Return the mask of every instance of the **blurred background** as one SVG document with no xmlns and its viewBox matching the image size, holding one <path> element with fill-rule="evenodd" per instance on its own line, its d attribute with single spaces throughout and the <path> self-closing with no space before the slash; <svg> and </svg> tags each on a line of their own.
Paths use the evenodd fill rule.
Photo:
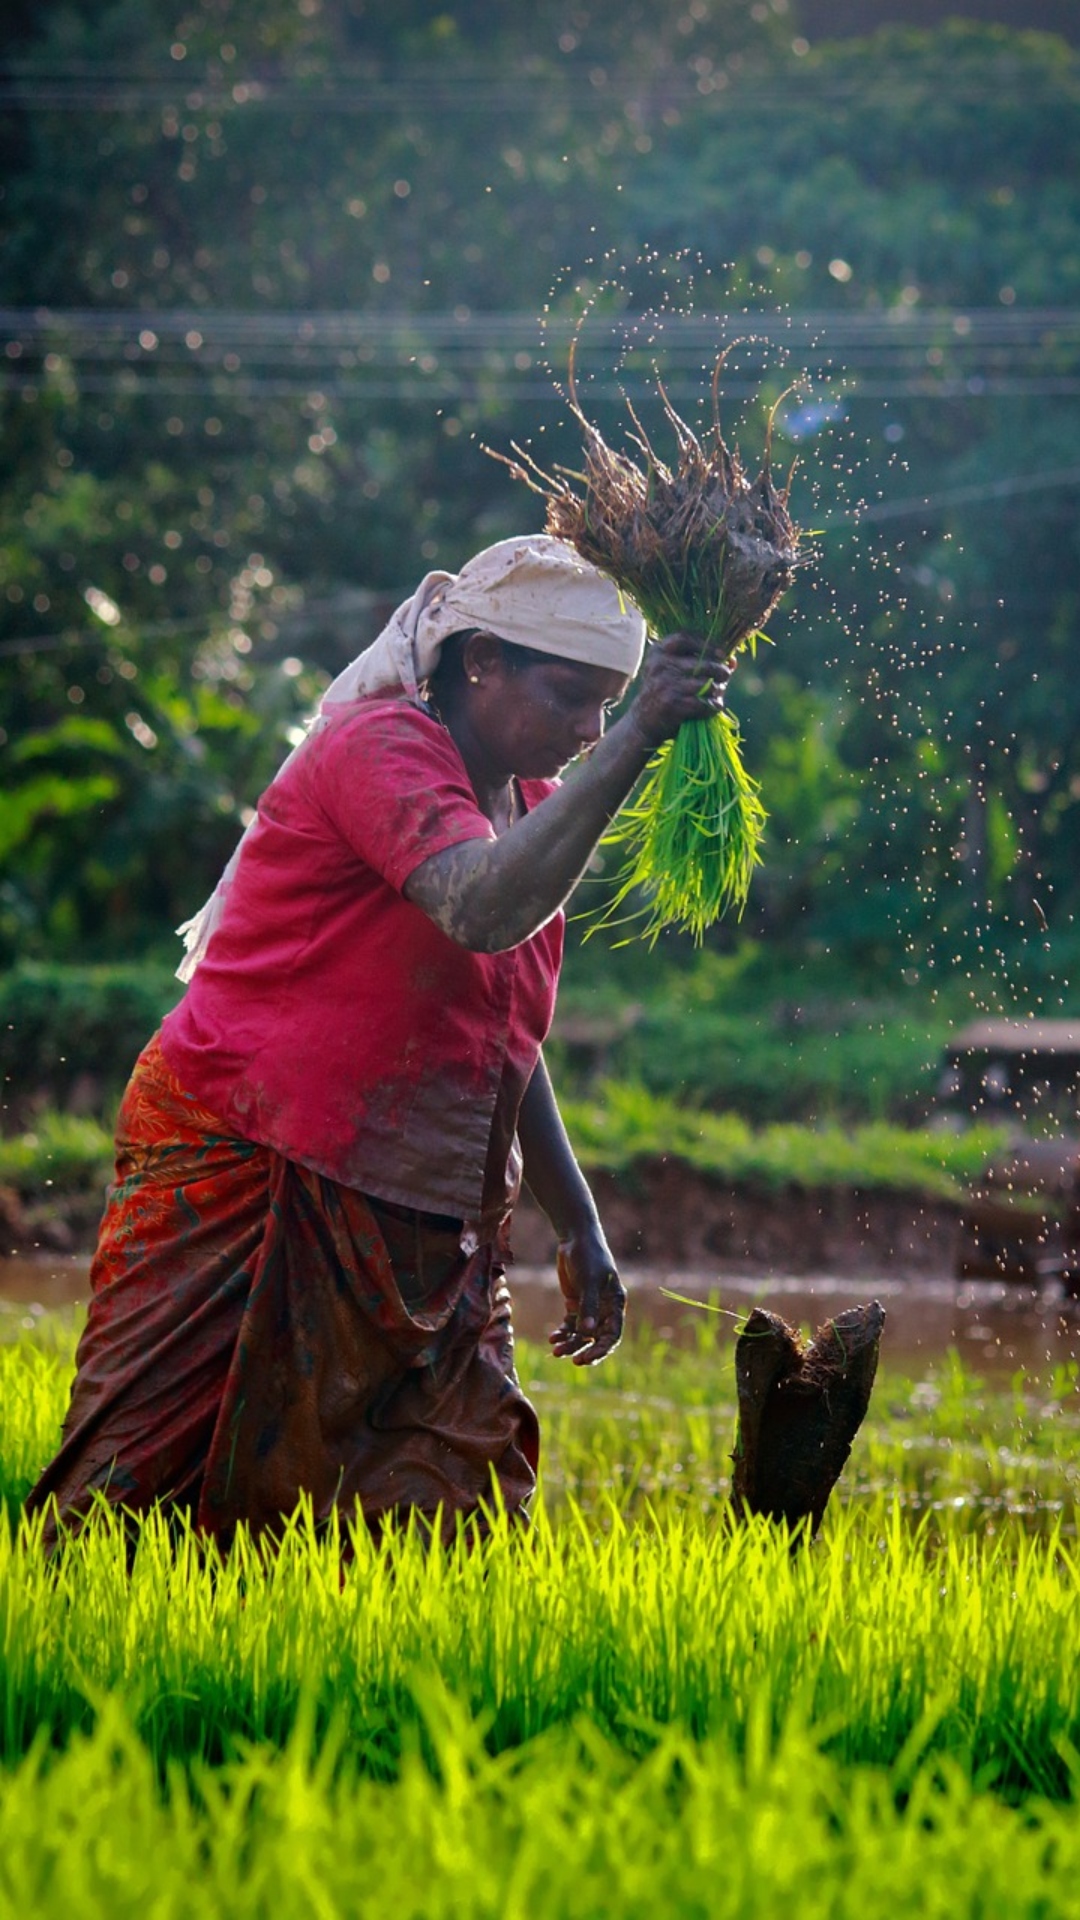
<svg viewBox="0 0 1080 1920">
<path fill-rule="evenodd" d="M 615 1074 L 662 1095 L 768 1118 L 924 1117 L 945 1034 L 971 1011 L 1070 1014 L 1080 906 L 1080 567 L 1080 10 L 1072 0 L 939 7 L 930 0 L 444 0 L 8 0 L 3 28 L 0 345 L 0 1057 L 8 1132 L 49 1106 L 101 1116 L 175 985 L 176 925 L 198 907 L 322 686 L 431 566 L 458 567 L 480 544 L 541 523 L 542 505 L 483 450 L 525 443 L 544 464 L 580 458 L 562 387 L 576 324 L 582 404 L 617 440 L 628 394 L 664 444 L 653 368 L 682 414 L 705 421 L 715 354 L 733 341 L 723 387 L 724 426 L 754 466 L 780 394 L 774 444 L 815 556 L 730 694 L 770 816 L 766 858 L 742 923 L 718 926 L 702 952 L 672 938 L 651 951 L 573 938 L 555 1056 L 571 1088 Z"/>
</svg>

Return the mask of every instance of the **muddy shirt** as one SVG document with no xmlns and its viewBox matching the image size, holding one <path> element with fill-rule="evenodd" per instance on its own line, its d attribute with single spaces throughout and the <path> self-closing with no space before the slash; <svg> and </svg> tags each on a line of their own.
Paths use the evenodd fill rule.
<svg viewBox="0 0 1080 1920">
<path fill-rule="evenodd" d="M 406 699 L 371 695 L 342 707 L 261 796 L 256 827 L 247 837 L 221 923 L 181 1003 L 163 1022 L 165 1060 L 184 1086 L 234 1130 L 336 1181 L 391 1202 L 490 1226 L 513 1197 L 520 1175 L 514 1135 L 517 1112 L 551 1021 L 563 940 L 563 915 L 507 953 L 475 954 L 457 945 L 401 894 L 402 885 L 420 863 L 453 844 L 494 837 L 451 736 L 426 710 Z M 527 809 L 541 803 L 556 783 L 526 780 L 519 785 Z"/>
</svg>

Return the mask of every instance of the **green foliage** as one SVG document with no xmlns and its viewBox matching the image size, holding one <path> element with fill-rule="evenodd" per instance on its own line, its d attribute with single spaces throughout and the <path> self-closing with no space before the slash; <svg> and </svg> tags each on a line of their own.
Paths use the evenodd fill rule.
<svg viewBox="0 0 1080 1920">
<path fill-rule="evenodd" d="M 696 300 L 718 310 L 717 348 L 737 332 L 741 306 L 790 312 L 796 373 L 800 319 L 812 312 L 856 331 L 817 371 L 817 388 L 846 409 L 847 423 L 804 433 L 793 507 L 820 534 L 817 572 L 775 624 L 776 656 L 738 676 L 736 710 L 771 812 L 767 854 L 743 923 L 751 936 L 827 946 L 845 967 L 1012 965 L 1018 993 L 1043 955 L 1033 900 L 1048 919 L 1060 978 L 1072 962 L 1080 711 L 1075 692 L 1077 540 L 1069 391 L 1076 351 L 1065 323 L 1079 284 L 1077 55 L 1060 40 L 961 24 L 791 50 L 796 17 L 742 5 L 595 7 L 569 26 L 560 7 L 438 10 L 417 0 L 392 12 L 269 4 L 231 17 L 116 0 L 74 9 L 48 1 L 14 23 L 12 49 L 43 74 L 144 75 L 119 105 L 51 108 L 38 91 L 6 129 L 1 232 L 9 307 L 137 315 L 151 345 L 85 348 L 77 322 L 57 318 L 50 345 L 4 360 L 0 470 L 0 727 L 8 745 L 0 960 L 141 951 L 200 904 L 323 675 L 371 631 L 320 625 L 319 603 L 348 586 L 389 598 L 521 521 L 512 486 L 471 440 L 523 441 L 574 465 L 577 433 L 551 404 L 539 322 L 523 370 L 490 318 L 511 311 L 577 316 L 615 262 L 621 289 L 599 316 Z M 324 311 L 362 315 L 388 332 L 382 360 L 305 345 L 298 326 Z M 283 326 L 287 344 L 244 344 L 228 365 L 211 326 L 232 311 Z M 425 322 L 468 310 L 461 342 L 428 352 Z M 154 335 L 159 312 L 199 317 L 202 346 Z M 753 442 L 786 374 L 778 364 L 740 433 Z M 618 405 L 582 371 L 582 394 L 605 427 Z M 892 319 L 885 361 L 857 338 L 882 313 Z M 997 314 L 1002 325 L 973 358 L 968 332 Z M 663 326 L 635 347 L 665 371 Z M 27 736 L 47 744 L 29 760 L 10 753 Z"/>
<path fill-rule="evenodd" d="M 630 947 L 603 954 L 591 940 L 583 956 L 571 947 L 555 1028 L 546 1048 L 561 1095 L 589 1097 L 601 1077 L 636 1083 L 681 1105 L 738 1112 L 753 1123 L 891 1120 L 898 1124 L 924 1124 L 931 1119 L 945 1040 L 977 1005 L 996 1006 L 994 982 L 983 977 L 931 1000 L 921 985 L 838 975 L 833 962 L 743 940 L 736 952 L 675 955 L 670 946 L 651 958 Z"/>
<path fill-rule="evenodd" d="M 562 1112 L 577 1152 L 585 1167 L 620 1170 L 646 1159 L 673 1157 L 721 1181 L 768 1187 L 884 1189 L 931 1197 L 958 1198 L 981 1172 L 989 1155 L 1004 1146 L 1004 1130 L 973 1126 L 960 1134 L 902 1129 L 881 1121 L 857 1127 L 774 1125 L 756 1131 L 738 1114 L 695 1111 L 636 1087 L 610 1082 L 602 1084 L 588 1102 L 562 1101 Z"/>
<path fill-rule="evenodd" d="M 81 1193 L 89 1187 L 102 1192 L 113 1169 L 113 1136 L 95 1119 L 46 1111 L 39 1116 L 33 1130 L 0 1139 L 0 1183 L 26 1193 L 40 1195 L 51 1189 L 53 1199 L 69 1193 Z"/>
<path fill-rule="evenodd" d="M 0 1488 L 13 1522 L 0 1528 L 0 1611 L 6 1634 L 0 1685 L 0 1910 L 47 1914 L 238 1914 L 326 1913 L 499 1914 L 709 1912 L 739 1920 L 793 1905 L 810 1916 L 901 1913 L 985 1916 L 1065 1912 L 1076 1871 L 1077 1553 L 1070 1520 L 1078 1494 L 1076 1368 L 994 1389 L 949 1361 L 914 1383 L 886 1369 L 815 1549 L 793 1553 L 782 1531 L 725 1518 L 734 1404 L 730 1335 L 723 1318 L 700 1311 L 684 1344 L 639 1333 L 596 1374 L 582 1374 L 523 1344 L 520 1371 L 545 1420 L 544 1490 L 533 1529 L 522 1535 L 495 1514 L 488 1540 L 433 1548 L 412 1530 L 375 1544 L 361 1531 L 344 1566 L 334 1530 L 318 1538 L 301 1511 L 275 1554 L 258 1554 L 242 1537 L 227 1561 L 152 1515 L 131 1560 L 123 1530 L 103 1516 L 50 1565 L 13 1512 L 57 1436 L 71 1370 L 70 1338 L 0 1347 Z"/>
<path fill-rule="evenodd" d="M 949 1029 L 948 1019 L 858 1000 L 807 1007 L 794 998 L 751 1011 L 706 1004 L 699 1013 L 690 994 L 680 1001 L 670 987 L 660 992 L 658 1006 L 648 1002 L 618 1050 L 619 1079 L 638 1082 L 679 1104 L 736 1111 L 756 1125 L 794 1119 L 811 1126 L 824 1122 L 890 1120 L 897 1124 L 924 1124 L 931 1118 L 943 1041 Z"/>
<path fill-rule="evenodd" d="M 584 1721 L 494 1757 L 454 1697 L 435 1685 L 417 1683 L 418 1728 L 394 1785 L 363 1777 L 352 1755 L 315 1747 L 304 1727 L 279 1752 L 250 1748 L 216 1770 L 197 1764 L 186 1778 L 174 1770 L 162 1795 L 152 1762 L 121 1711 L 110 1707 L 95 1732 L 57 1760 L 38 1752 L 0 1783 L 0 1896 L 12 1914 L 32 1912 L 43 1920 L 131 1920 L 150 1911 L 161 1920 L 196 1920 L 210 1905 L 220 1920 L 297 1920 L 312 1913 L 361 1920 L 392 1910 L 404 1920 L 582 1919 L 612 1911 L 625 1920 L 649 1920 L 657 1911 L 722 1920 L 771 1920 L 780 1911 L 798 1911 L 801 1920 L 922 1920 L 932 1912 L 957 1920 L 1039 1920 L 1069 1911 L 1080 1862 L 1074 1809 L 1045 1803 L 1013 1808 L 972 1782 L 955 1762 L 913 1754 L 893 1771 L 850 1772 L 822 1754 L 812 1735 L 792 1729 L 775 1738 L 763 1712 L 743 1753 L 717 1739 L 694 1744 L 676 1730 L 661 1736 L 648 1758 L 635 1764 Z"/>
<path fill-rule="evenodd" d="M 991 1153 L 1002 1149 L 1008 1135 L 1001 1129 L 974 1126 L 960 1133 L 908 1129 L 880 1122 L 860 1126 L 776 1124 L 755 1130 L 739 1114 L 692 1109 L 633 1085 L 607 1080 L 586 1099 L 560 1102 L 575 1149 L 586 1171 L 625 1171 L 642 1161 L 674 1158 L 720 1182 L 762 1187 L 843 1188 L 892 1191 L 929 1198 L 958 1199 L 978 1177 Z M 99 1121 L 47 1110 L 39 1114 L 31 1129 L 0 1139 L 0 1184 L 15 1188 L 27 1198 L 58 1200 L 102 1191 L 112 1170 L 112 1135 Z"/>
<path fill-rule="evenodd" d="M 100 1117 L 125 1084 L 138 1053 L 183 991 L 169 966 L 152 964 L 70 967 L 26 962 L 0 975 L 0 1073 L 3 1083 L 3 1112 L 18 1119 L 40 1102 L 65 1103 L 81 1082 L 83 1104 Z"/>
</svg>

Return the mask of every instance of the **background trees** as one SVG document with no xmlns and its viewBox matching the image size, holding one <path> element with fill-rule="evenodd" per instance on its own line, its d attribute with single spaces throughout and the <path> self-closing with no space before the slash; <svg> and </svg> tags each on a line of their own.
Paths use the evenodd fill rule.
<svg viewBox="0 0 1080 1920">
<path fill-rule="evenodd" d="M 926 969 L 964 954 L 1026 953 L 1047 920 L 1061 960 L 1080 898 L 1071 848 L 1080 806 L 1080 694 L 1069 664 L 1076 631 L 1080 61 L 1063 40 L 974 23 L 811 45 L 797 9 L 719 0 L 583 7 L 395 6 L 87 0 L 16 16 L 6 69 L 0 485 L 0 724 L 4 737 L 0 958 L 143 952 L 199 902 L 318 684 L 428 564 L 456 565 L 481 542 L 535 520 L 535 505 L 480 448 L 530 436 L 550 459 L 577 453 L 557 392 L 569 324 L 600 289 L 583 344 L 584 391 L 606 432 L 617 427 L 616 369 L 640 393 L 653 357 L 691 407 L 715 347 L 740 332 L 760 337 L 733 353 L 726 400 L 749 457 L 761 442 L 765 408 L 794 371 L 811 375 L 810 395 L 786 401 L 777 428 L 803 466 L 794 494 L 819 556 L 775 628 L 776 651 L 739 671 L 736 703 L 773 817 L 769 856 L 741 933 L 828 951 L 851 967 Z M 661 308 L 654 337 L 628 317 Z"/>
</svg>

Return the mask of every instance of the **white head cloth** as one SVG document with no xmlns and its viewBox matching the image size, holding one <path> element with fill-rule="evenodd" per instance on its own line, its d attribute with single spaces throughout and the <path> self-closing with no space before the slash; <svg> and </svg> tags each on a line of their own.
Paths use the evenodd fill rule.
<svg viewBox="0 0 1080 1920">
<path fill-rule="evenodd" d="M 567 545 L 545 534 L 513 536 L 479 552 L 457 573 L 429 572 L 413 595 L 400 606 L 372 645 L 351 662 L 327 689 L 304 738 L 283 765 L 302 752 L 337 705 L 383 689 L 413 697 L 436 668 L 446 638 L 471 627 L 554 656 L 608 668 L 631 678 L 641 662 L 646 630 L 642 615 L 614 584 Z M 249 826 L 235 850 L 214 891 L 199 913 L 179 928 L 187 949 L 176 974 L 184 981 L 191 979 L 220 920 Z"/>
</svg>

